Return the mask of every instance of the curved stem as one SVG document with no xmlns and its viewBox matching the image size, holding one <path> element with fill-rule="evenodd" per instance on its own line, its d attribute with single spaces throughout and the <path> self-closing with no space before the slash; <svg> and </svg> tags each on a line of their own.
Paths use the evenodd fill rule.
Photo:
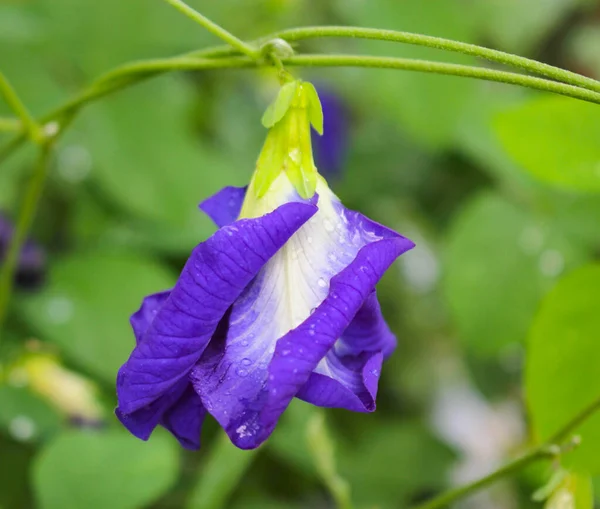
<svg viewBox="0 0 600 509">
<path fill-rule="evenodd" d="M 13 286 L 14 275 L 17 268 L 21 251 L 27 237 L 36 212 L 39 201 L 41 197 L 47 171 L 48 161 L 51 152 L 52 142 L 46 138 L 40 146 L 40 152 L 24 198 L 16 229 L 11 241 L 6 258 L 0 273 L 0 338 L 5 317 Z"/>
<path fill-rule="evenodd" d="M 36 143 L 40 143 L 43 137 L 41 133 L 41 130 L 34 119 L 20 99 L 4 75 L 0 71 L 0 94 L 4 97 L 7 104 L 20 119 L 27 135 Z"/>
<path fill-rule="evenodd" d="M 395 69 L 476 78 L 489 81 L 506 83 L 563 95 L 593 103 L 600 104 L 600 93 L 578 87 L 549 80 L 515 73 L 484 68 L 445 63 L 389 57 L 359 56 L 347 55 L 309 55 L 292 56 L 283 60 L 284 64 L 291 66 L 348 67 L 364 67 L 386 69 Z"/>
<path fill-rule="evenodd" d="M 544 443 L 519 458 L 484 477 L 469 484 L 450 490 L 431 500 L 416 506 L 412 509 L 440 509 L 481 489 L 492 484 L 498 480 L 517 472 L 529 465 L 543 459 L 552 459 L 564 452 L 570 450 L 573 444 L 562 444 L 565 440 L 579 428 L 583 423 L 600 409 L 600 396 L 568 422 Z"/>
<path fill-rule="evenodd" d="M 338 37 L 368 39 L 403 43 L 433 48 L 482 58 L 499 63 L 551 78 L 558 81 L 600 92 L 600 82 L 576 73 L 523 57 L 472 44 L 446 39 L 424 35 L 398 31 L 346 26 L 314 26 L 288 29 L 270 35 L 266 39 L 279 37 L 291 42 L 315 38 L 330 37 Z"/>
<path fill-rule="evenodd" d="M 227 31 L 191 7 L 186 4 L 181 0 L 164 0 L 189 18 L 193 20 L 243 54 L 255 60 L 260 58 L 260 50 L 257 49 L 241 40 L 231 33 Z"/>
<path fill-rule="evenodd" d="M 10 118 L 0 117 L 0 132 L 16 132 L 21 128 L 22 122 L 17 119 Z"/>
</svg>

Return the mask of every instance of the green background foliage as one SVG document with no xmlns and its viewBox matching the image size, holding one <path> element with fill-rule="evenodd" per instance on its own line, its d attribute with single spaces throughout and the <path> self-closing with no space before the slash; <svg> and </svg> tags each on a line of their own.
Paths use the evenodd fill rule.
<svg viewBox="0 0 600 509">
<path fill-rule="evenodd" d="M 201 452 L 187 453 L 165 432 L 156 432 L 146 444 L 128 435 L 111 414 L 116 402 L 114 376 L 135 343 L 127 319 L 147 294 L 171 287 L 192 247 L 215 231 L 196 204 L 225 185 L 247 185 L 266 132 L 259 119 L 279 88 L 273 70 L 189 72 L 161 77 L 101 100 L 82 112 L 58 145 L 32 235 L 48 252 L 48 275 L 38 291 L 19 291 L 13 300 L 0 351 L 6 364 L 21 358 L 33 338 L 60 358 L 63 366 L 97 384 L 105 414 L 101 425 L 83 426 L 68 419 L 50 398 L 35 393 L 18 372 L 0 371 L 0 509 L 220 508 L 257 509 L 333 507 L 340 498 L 338 478 L 348 485 L 356 508 L 406 508 L 456 483 L 482 476 L 529 445 L 539 444 L 600 394 L 600 106 L 498 84 L 391 70 L 315 69 L 292 72 L 341 97 L 347 106 L 348 152 L 341 174 L 330 177 L 330 184 L 346 204 L 416 240 L 417 247 L 392 267 L 378 288 L 384 312 L 399 341 L 399 348 L 384 368 L 376 414 L 360 415 L 332 410 L 323 413 L 294 401 L 266 446 L 253 453 L 235 450 L 210 419 L 205 426 Z M 600 78 L 600 4 L 594 0 L 224 0 L 207 2 L 190 0 L 190 4 L 246 41 L 292 25 L 345 24 L 410 31 L 451 38 L 509 51 Z M 133 59 L 170 56 L 220 42 L 160 0 L 6 0 L 0 4 L 0 67 L 31 110 L 39 116 L 66 100 L 100 74 Z M 352 40 L 316 40 L 299 44 L 296 51 L 371 54 L 488 65 L 470 57 L 392 43 Z M 530 495 L 552 477 L 552 466 L 523 473 L 472 502 L 476 508 L 542 507 Z M 577 481 L 560 488 L 575 493 L 600 473 L 600 416 L 581 426 L 582 445 L 560 461 Z M 28 146 L 0 166 L 0 209 L 14 218 L 36 153 Z M 577 499 L 576 509 L 592 509 L 587 491 Z M 0 117 L 12 116 L 9 108 L 0 101 Z M 323 422 L 311 439 L 311 422 Z M 0 131 L 0 143 L 10 138 Z"/>
</svg>

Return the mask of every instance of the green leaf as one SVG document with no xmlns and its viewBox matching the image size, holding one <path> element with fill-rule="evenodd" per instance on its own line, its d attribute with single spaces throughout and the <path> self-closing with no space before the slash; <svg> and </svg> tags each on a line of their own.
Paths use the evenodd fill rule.
<svg viewBox="0 0 600 509">
<path fill-rule="evenodd" d="M 129 316 L 137 310 L 146 295 L 170 288 L 174 282 L 172 274 L 161 266 L 141 256 L 97 252 L 93 254 L 74 255 L 58 260 L 52 267 L 49 284 L 40 292 L 21 301 L 19 309 L 24 319 L 39 335 L 41 339 L 51 340 L 60 346 L 68 357 L 90 372 L 113 384 L 118 368 L 128 357 L 135 344 L 129 323 Z"/>
<path fill-rule="evenodd" d="M 586 252 L 554 228 L 551 221 L 535 217 L 497 195 L 486 193 L 474 198 L 457 217 L 450 229 L 446 251 L 444 289 L 460 338 L 474 353 L 489 356 L 496 356 L 502 348 L 512 343 L 524 340 L 541 298 L 563 271 L 579 264 L 587 258 Z"/>
<path fill-rule="evenodd" d="M 178 476 L 178 446 L 172 438 L 162 433 L 155 434 L 147 444 L 123 432 L 112 431 L 100 433 L 75 431 L 68 431 L 59 436 L 45 447 L 37 458 L 33 469 L 33 485 L 40 509 L 137 509 L 145 506 L 155 500 L 172 486 Z"/>
<path fill-rule="evenodd" d="M 600 145 L 597 140 L 600 139 L 600 111 L 596 105 L 561 97 L 543 97 L 545 98 L 532 100 L 517 108 L 498 115 L 495 126 L 498 137 L 507 153 L 526 170 L 542 181 L 558 187 L 585 192 L 600 192 Z"/>
<path fill-rule="evenodd" d="M 571 273 L 559 282 L 544 300 L 529 334 L 525 384 L 532 426 L 537 442 L 546 440 L 600 396 L 600 379 L 598 375 L 598 360 L 600 356 L 600 315 L 597 310 L 600 299 L 600 265 L 595 264 L 583 267 Z M 563 460 L 568 466 L 595 474 L 600 474 L 600 413 L 587 420 L 576 432 L 582 436 L 582 444 L 578 449 L 565 455 Z"/>
<path fill-rule="evenodd" d="M 284 85 L 283 85 L 279 91 L 277 96 L 273 102 L 267 108 L 261 120 L 264 127 L 269 128 L 273 127 L 276 123 L 280 121 L 287 112 L 296 94 L 299 85 L 299 81 L 293 81 Z"/>
<path fill-rule="evenodd" d="M 167 77 L 106 99 L 90 108 L 91 115 L 75 125 L 81 130 L 80 136 L 93 161 L 92 178 L 109 197 L 132 215 L 152 221 L 164 227 L 195 232 L 198 240 L 214 229 L 209 220 L 197 210 L 197 203 L 227 185 L 246 185 L 253 165 L 237 170 L 224 155 L 208 148 L 194 133 L 186 121 L 192 106 L 191 89 L 184 81 Z"/>
<path fill-rule="evenodd" d="M 219 438 L 213 446 L 196 482 L 186 507 L 190 509 L 219 509 L 227 507 L 228 500 L 239 485 L 247 470 L 255 459 L 260 449 L 250 450 L 242 450 L 233 445 L 225 433 L 220 433 Z"/>
</svg>

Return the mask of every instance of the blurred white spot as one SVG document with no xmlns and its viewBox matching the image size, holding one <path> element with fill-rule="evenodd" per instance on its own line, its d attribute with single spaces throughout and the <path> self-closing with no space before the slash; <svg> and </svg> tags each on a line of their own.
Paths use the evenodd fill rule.
<svg viewBox="0 0 600 509">
<path fill-rule="evenodd" d="M 64 180 L 75 183 L 83 180 L 87 177 L 91 170 L 93 161 L 90 153 L 85 147 L 78 145 L 72 145 L 66 147 L 60 151 L 58 163 L 58 172 Z"/>
<path fill-rule="evenodd" d="M 543 245 L 544 239 L 544 234 L 541 229 L 531 226 L 527 226 L 523 231 L 520 236 L 519 241 L 519 245 L 523 252 L 527 254 L 535 254 L 539 252 Z"/>
<path fill-rule="evenodd" d="M 402 265 L 402 271 L 407 282 L 417 293 L 422 294 L 430 292 L 435 286 L 439 277 L 439 263 L 435 254 L 428 243 L 416 230 L 407 233 L 408 237 L 414 240 L 417 247 L 403 256 L 401 259 Z"/>
<path fill-rule="evenodd" d="M 9 426 L 9 431 L 12 437 L 20 441 L 27 441 L 31 439 L 34 435 L 36 431 L 36 427 L 33 421 L 29 417 L 20 415 L 14 418 L 10 421 Z"/>
<path fill-rule="evenodd" d="M 50 138 L 55 136 L 58 134 L 60 127 L 59 123 L 55 121 L 47 123 L 43 127 L 43 133 L 46 137 Z"/>
<path fill-rule="evenodd" d="M 74 311 L 73 301 L 65 297 L 54 297 L 46 304 L 46 312 L 50 321 L 56 324 L 62 324 L 68 322 L 72 318 Z"/>
<path fill-rule="evenodd" d="M 559 251 L 555 250 L 546 250 L 541 254 L 539 262 L 539 268 L 541 272 L 544 276 L 551 277 L 556 277 L 563 271 L 565 262 L 563 255 Z"/>
</svg>

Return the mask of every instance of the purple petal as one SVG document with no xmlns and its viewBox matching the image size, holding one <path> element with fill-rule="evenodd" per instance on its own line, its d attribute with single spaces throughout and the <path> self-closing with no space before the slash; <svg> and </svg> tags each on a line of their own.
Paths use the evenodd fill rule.
<svg viewBox="0 0 600 509">
<path fill-rule="evenodd" d="M 227 225 L 237 220 L 239 216 L 243 203 L 247 188 L 245 187 L 240 188 L 238 187 L 229 186 L 224 188 L 212 196 L 203 201 L 199 206 L 202 211 L 208 215 L 219 228 Z"/>
<path fill-rule="evenodd" d="M 141 340 L 141 339 L 153 321 L 160 308 L 164 305 L 172 290 L 167 290 L 165 291 L 150 295 L 143 299 L 140 309 L 130 317 L 130 324 L 132 325 L 137 345 Z"/>
<path fill-rule="evenodd" d="M 220 229 L 212 237 L 195 248 L 175 287 L 165 301 L 124 366 L 120 369 L 117 380 L 117 390 L 119 401 L 119 410 L 122 415 L 130 414 L 150 404 L 166 393 L 186 376 L 199 359 L 226 312 L 264 265 L 285 243 L 316 211 L 316 206 L 300 203 L 288 203 L 278 208 L 273 212 L 257 219 L 243 219 Z"/>
<path fill-rule="evenodd" d="M 226 336 L 220 343 L 214 342 L 192 372 L 192 381 L 206 408 L 225 429 L 234 443 L 241 448 L 252 448 L 261 444 L 271 432 L 280 414 L 307 381 L 320 362 L 341 336 L 374 289 L 375 284 L 394 259 L 414 245 L 411 241 L 355 212 L 345 210 L 327 189 L 317 190 L 324 199 L 319 202 L 319 213 L 300 229 L 265 267 L 232 307 Z M 385 334 L 370 346 L 361 333 L 355 332 L 357 347 L 351 352 L 360 358 L 360 366 L 369 366 L 371 371 L 380 369 L 381 355 L 369 348 L 393 349 L 389 336 Z M 374 399 L 377 380 L 369 371 L 361 382 L 368 394 L 364 403 L 347 405 L 364 410 L 369 398 Z M 343 359 L 350 370 L 360 370 L 355 359 Z M 379 312 L 379 307 L 371 303 L 366 306 L 366 314 Z M 363 357 L 356 353 L 364 347 L 368 350 Z M 363 319 L 359 317 L 357 327 L 364 329 Z M 294 316 L 299 308 L 301 316 Z M 350 391 L 355 401 L 358 396 Z"/>
<path fill-rule="evenodd" d="M 203 406 L 199 397 L 190 382 L 186 380 L 186 388 L 176 404 L 167 410 L 161 419 L 160 424 L 171 432 L 179 441 L 182 446 L 187 449 L 195 450 L 200 448 L 200 437 L 203 422 L 207 412 Z"/>
<path fill-rule="evenodd" d="M 345 408 L 352 411 L 367 412 L 374 411 L 378 383 L 383 359 L 391 354 L 396 345 L 396 339 L 383 318 L 376 294 L 372 293 L 367 299 L 339 340 L 319 364 L 296 397 L 318 406 Z"/>
</svg>

